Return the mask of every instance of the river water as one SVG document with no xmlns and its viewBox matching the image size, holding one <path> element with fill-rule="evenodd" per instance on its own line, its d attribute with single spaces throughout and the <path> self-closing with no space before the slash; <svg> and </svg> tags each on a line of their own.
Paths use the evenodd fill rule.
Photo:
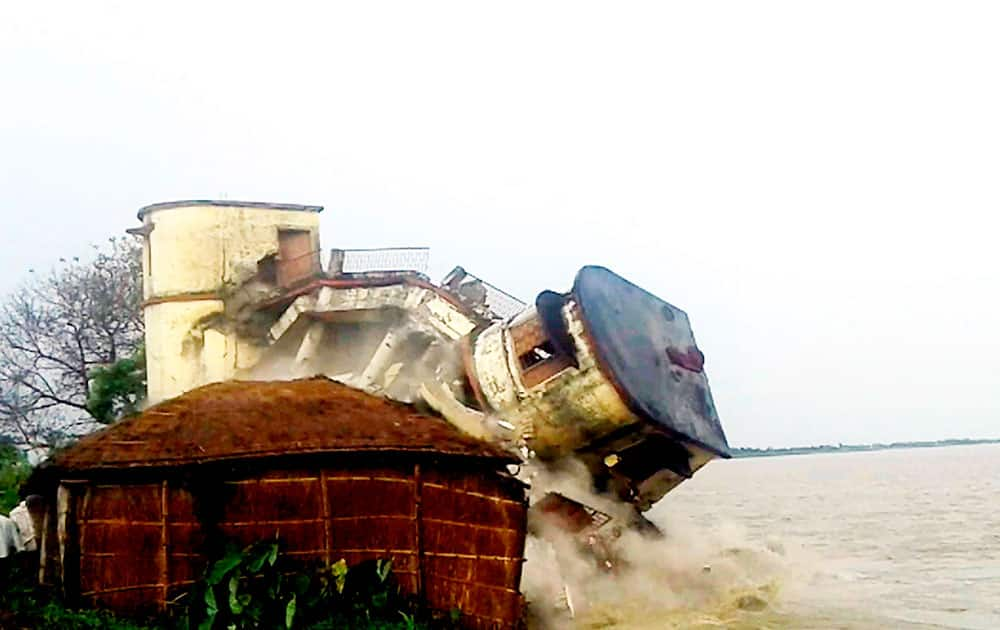
<svg viewBox="0 0 1000 630">
<path fill-rule="evenodd" d="M 663 500 L 648 515 L 668 532 L 668 540 L 652 543 L 626 537 L 623 544 L 631 570 L 620 577 L 583 576 L 574 596 L 577 612 L 574 620 L 556 619 L 542 625 L 581 628 L 799 628 L 803 629 L 956 628 L 980 630 L 1000 628 L 1000 444 L 714 461 Z"/>
</svg>

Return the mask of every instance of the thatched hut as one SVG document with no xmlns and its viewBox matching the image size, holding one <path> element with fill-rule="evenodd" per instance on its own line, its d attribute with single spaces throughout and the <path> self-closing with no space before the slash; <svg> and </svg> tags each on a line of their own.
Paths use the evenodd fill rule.
<svg viewBox="0 0 1000 630">
<path fill-rule="evenodd" d="M 460 608 L 469 627 L 499 628 L 515 626 L 520 613 L 519 585 L 526 527 L 526 500 L 523 486 L 505 472 L 512 458 L 496 447 L 465 436 L 441 419 L 419 413 L 414 408 L 375 397 L 323 378 L 285 382 L 229 382 L 203 386 L 85 438 L 53 459 L 33 480 L 53 498 L 45 532 L 43 573 L 83 603 L 131 613 L 161 610 L 198 580 L 219 540 L 228 539 L 247 544 L 279 533 L 289 557 L 304 561 L 346 561 L 350 564 L 371 558 L 390 557 L 402 588 L 441 610 Z"/>
</svg>

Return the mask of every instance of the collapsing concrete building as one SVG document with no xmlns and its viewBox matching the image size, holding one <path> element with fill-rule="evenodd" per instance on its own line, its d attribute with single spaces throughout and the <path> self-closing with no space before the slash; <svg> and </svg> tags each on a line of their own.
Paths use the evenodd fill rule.
<svg viewBox="0 0 1000 630">
<path fill-rule="evenodd" d="M 149 407 L 143 414 L 85 438 L 37 472 L 34 483 L 53 499 L 43 540 L 47 573 L 84 600 L 125 610 L 165 609 L 177 592 L 190 585 L 212 554 L 211 534 L 220 532 L 245 543 L 282 528 L 292 553 L 316 560 L 394 558 L 404 575 L 404 588 L 437 608 L 459 607 L 470 627 L 514 627 L 520 614 L 520 572 L 527 522 L 523 471 L 571 461 L 582 463 L 593 491 L 579 498 L 545 493 L 536 511 L 588 536 L 613 518 L 585 504 L 595 496 L 625 508 L 627 525 L 649 526 L 640 514 L 713 458 L 730 456 L 686 313 L 601 267 L 582 267 L 568 293 L 544 291 L 527 305 L 457 266 L 439 285 L 424 276 L 427 250 L 332 250 L 324 266 L 320 258 L 318 206 L 216 201 L 158 203 L 139 210 L 142 226 L 130 231 L 144 238 L 143 282 Z M 224 485 L 230 493 L 211 519 L 193 511 L 208 479 Z M 153 554 L 158 562 L 141 566 L 140 556 Z M 287 492 L 302 500 L 276 500 Z"/>
<path fill-rule="evenodd" d="M 528 306 L 458 267 L 438 286 L 410 262 L 421 253 L 416 250 L 367 251 L 333 250 L 324 267 L 319 244 L 319 207 L 222 201 L 156 203 L 139 211 L 143 226 L 132 231 L 144 237 L 144 286 L 149 397 L 152 404 L 207 383 L 246 378 L 283 380 L 321 374 L 353 387 L 401 401 L 427 404 L 467 434 L 503 445 L 523 458 L 547 462 L 573 457 L 585 463 L 596 489 L 644 511 L 713 457 L 729 457 L 728 448 L 686 313 L 601 267 L 582 267 L 569 293 L 543 292 Z"/>
</svg>

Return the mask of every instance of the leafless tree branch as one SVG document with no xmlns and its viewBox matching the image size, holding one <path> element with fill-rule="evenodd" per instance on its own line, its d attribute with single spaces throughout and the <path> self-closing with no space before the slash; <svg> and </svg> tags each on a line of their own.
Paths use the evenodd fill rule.
<svg viewBox="0 0 1000 630">
<path fill-rule="evenodd" d="M 48 275 L 34 275 L 0 302 L 0 432 L 29 446 L 47 445 L 62 434 L 78 432 L 95 425 L 87 410 L 90 374 L 95 367 L 107 365 L 136 352 L 141 346 L 143 336 L 141 272 L 141 250 L 136 242 L 123 237 L 110 239 L 103 247 L 95 247 L 89 260 L 63 260 L 61 265 Z"/>
</svg>

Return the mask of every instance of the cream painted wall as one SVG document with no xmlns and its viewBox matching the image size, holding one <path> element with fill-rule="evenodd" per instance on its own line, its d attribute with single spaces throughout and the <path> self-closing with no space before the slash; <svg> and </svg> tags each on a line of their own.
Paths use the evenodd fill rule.
<svg viewBox="0 0 1000 630">
<path fill-rule="evenodd" d="M 144 213 L 144 222 L 148 235 L 145 241 L 144 280 L 148 402 L 154 404 L 199 386 L 233 377 L 237 369 L 252 365 L 256 353 L 254 347 L 236 338 L 235 334 L 214 330 L 202 330 L 199 323 L 223 310 L 225 290 L 253 274 L 260 259 L 278 251 L 278 229 L 309 230 L 313 235 L 314 249 L 319 250 L 319 217 L 317 211 L 201 204 L 195 203 L 159 208 Z"/>
<path fill-rule="evenodd" d="M 196 301 L 172 302 L 150 305 L 145 308 L 145 329 L 148 401 L 150 405 L 177 395 L 205 383 L 205 371 L 202 366 L 203 346 L 202 334 L 192 332 L 193 325 L 207 317 L 223 311 L 223 302 L 219 300 L 200 300 Z"/>
<path fill-rule="evenodd" d="M 145 222 L 153 227 L 147 239 L 145 298 L 162 297 L 182 294 L 217 291 L 252 274 L 259 259 L 278 250 L 278 229 L 301 229 L 313 232 L 315 249 L 319 249 L 318 212 L 223 206 L 205 206 L 194 205 L 156 210 L 146 215 Z"/>
</svg>

